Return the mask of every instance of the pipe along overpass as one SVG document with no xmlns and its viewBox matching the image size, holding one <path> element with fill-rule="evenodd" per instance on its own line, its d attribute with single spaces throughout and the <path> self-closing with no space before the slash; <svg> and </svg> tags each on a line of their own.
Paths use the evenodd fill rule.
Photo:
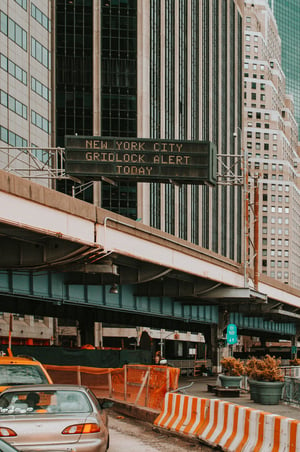
<svg viewBox="0 0 300 452">
<path fill-rule="evenodd" d="M 269 278 L 260 276 L 257 288 L 253 289 L 251 278 L 246 286 L 242 265 L 191 243 L 145 225 L 0 170 L 0 310 L 10 312 L 84 320 L 87 326 L 96 321 L 125 325 L 135 325 L 203 333 L 212 352 L 217 348 L 217 339 L 222 337 L 227 323 L 236 323 L 239 335 L 258 336 L 266 340 L 291 339 L 295 342 L 299 334 L 300 318 L 300 292 Z"/>
</svg>

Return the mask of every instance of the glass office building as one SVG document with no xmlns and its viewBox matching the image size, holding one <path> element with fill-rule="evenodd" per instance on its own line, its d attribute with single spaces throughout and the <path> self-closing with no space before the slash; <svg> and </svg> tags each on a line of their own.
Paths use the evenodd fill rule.
<svg viewBox="0 0 300 452">
<path fill-rule="evenodd" d="M 282 53 L 282 67 L 286 77 L 286 89 L 288 93 L 293 95 L 293 97 L 295 108 L 295 117 L 298 124 L 298 132 L 300 136 L 300 53 L 299 49 L 300 35 L 300 29 L 299 25 L 300 21 L 300 4 L 299 0 L 269 0 L 271 8 L 276 19 L 279 33 L 281 39 Z"/>
</svg>

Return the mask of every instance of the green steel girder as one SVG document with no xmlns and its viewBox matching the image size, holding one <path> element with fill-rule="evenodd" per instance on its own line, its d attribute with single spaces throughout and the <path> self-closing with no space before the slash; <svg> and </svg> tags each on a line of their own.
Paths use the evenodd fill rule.
<svg viewBox="0 0 300 452">
<path fill-rule="evenodd" d="M 110 293 L 110 285 L 67 284 L 67 274 L 58 272 L 0 271 L 0 310 L 11 312 L 13 298 L 18 300 L 18 306 L 24 305 L 24 309 L 28 309 L 30 302 L 35 310 L 38 305 L 39 315 L 59 316 L 60 311 L 63 317 L 70 314 L 90 316 L 96 320 L 98 313 L 105 314 L 105 318 L 116 322 L 122 320 L 127 323 L 132 319 L 150 325 L 155 321 L 158 325 L 158 318 L 162 322 L 166 322 L 193 331 L 200 330 L 199 325 L 217 325 L 219 321 L 219 307 L 215 304 L 197 305 L 186 304 L 167 296 L 142 296 L 135 293 L 136 285 L 119 285 L 117 294 Z M 262 317 L 247 316 L 234 311 L 230 315 L 230 322 L 236 324 L 239 330 L 258 332 L 266 332 L 281 335 L 296 335 L 296 323 L 267 320 Z"/>
</svg>

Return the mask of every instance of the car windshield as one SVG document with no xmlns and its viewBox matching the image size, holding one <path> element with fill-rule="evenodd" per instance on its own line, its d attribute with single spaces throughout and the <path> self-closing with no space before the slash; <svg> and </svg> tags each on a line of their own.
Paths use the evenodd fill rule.
<svg viewBox="0 0 300 452">
<path fill-rule="evenodd" d="M 48 381 L 42 370 L 39 366 L 33 365 L 19 365 L 16 364 L 12 365 L 0 365 L 0 386 L 8 386 L 24 384 L 39 384 L 48 383 Z"/>
<path fill-rule="evenodd" d="M 75 390 L 53 390 L 33 391 L 23 390 L 21 391 L 7 392 L 0 394 L 0 415 L 7 415 L 11 414 L 16 415 L 32 414 L 55 413 L 63 414 L 74 413 L 87 413 L 91 412 L 92 408 L 88 398 L 83 392 Z"/>
</svg>

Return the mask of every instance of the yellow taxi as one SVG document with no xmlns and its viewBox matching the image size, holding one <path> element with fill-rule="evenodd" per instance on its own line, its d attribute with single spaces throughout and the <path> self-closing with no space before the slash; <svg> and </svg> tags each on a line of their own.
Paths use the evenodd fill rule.
<svg viewBox="0 0 300 452">
<path fill-rule="evenodd" d="M 42 364 L 33 357 L 26 356 L 0 356 L 0 393 L 6 388 L 11 386 L 29 384 L 53 384 L 51 378 Z"/>
</svg>

